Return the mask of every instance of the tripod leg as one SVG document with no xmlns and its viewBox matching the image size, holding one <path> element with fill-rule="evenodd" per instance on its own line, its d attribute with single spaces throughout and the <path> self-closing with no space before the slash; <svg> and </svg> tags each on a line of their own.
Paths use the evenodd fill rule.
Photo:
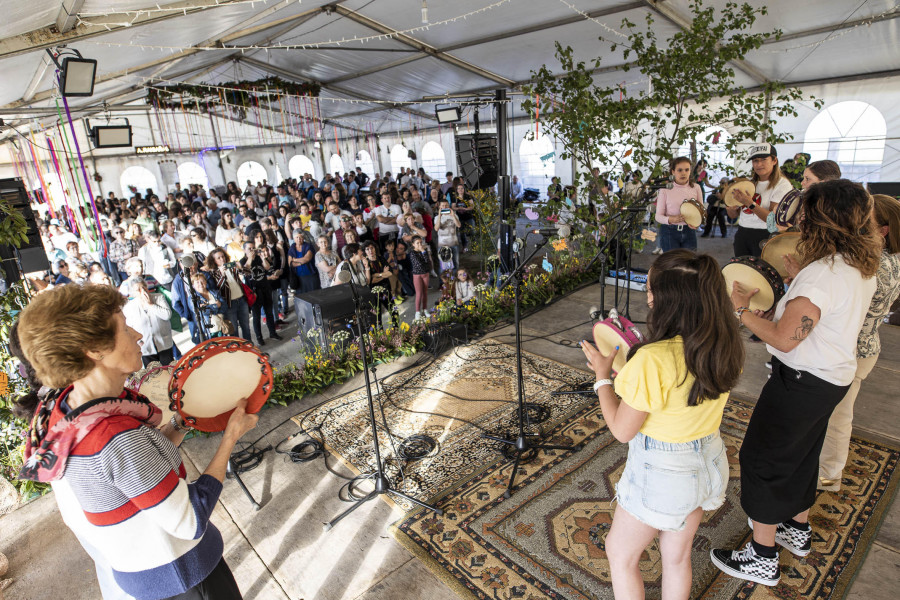
<svg viewBox="0 0 900 600">
<path fill-rule="evenodd" d="M 521 460 L 522 452 L 521 450 L 517 452 L 512 471 L 510 475 L 509 483 L 507 489 L 504 494 L 505 499 L 511 497 L 511 491 L 514 486 L 516 474 Z"/>
<path fill-rule="evenodd" d="M 495 441 L 500 442 L 507 445 L 515 446 L 515 441 L 506 439 L 500 437 L 483 434 L 482 437 L 484 439 L 489 439 Z"/>
<path fill-rule="evenodd" d="M 234 468 L 232 461 L 229 459 L 227 464 L 228 470 L 251 503 L 256 511 L 260 510 L 261 506 L 254 498 L 242 480 L 239 474 Z"/>
<path fill-rule="evenodd" d="M 540 445 L 532 446 L 530 448 L 548 450 L 546 449 L 569 451 L 577 451 L 581 449 L 581 446 L 552 445 L 546 445 L 542 444 Z"/>
<path fill-rule="evenodd" d="M 373 491 L 363 498 L 355 502 L 347 509 L 329 522 L 323 524 L 324 531 L 328 531 L 340 521 L 365 503 L 375 498 L 378 494 L 377 492 Z"/>
<path fill-rule="evenodd" d="M 421 501 L 406 494 L 393 489 L 389 489 L 386 493 L 395 495 L 421 507 L 434 512 L 439 516 L 443 515 L 443 511 L 434 506 Z"/>
</svg>

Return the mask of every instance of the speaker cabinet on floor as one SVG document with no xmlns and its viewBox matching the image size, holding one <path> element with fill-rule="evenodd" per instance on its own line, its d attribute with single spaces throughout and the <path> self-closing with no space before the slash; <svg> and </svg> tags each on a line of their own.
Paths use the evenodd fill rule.
<svg viewBox="0 0 900 600">
<path fill-rule="evenodd" d="M 497 134 L 466 134 L 456 136 L 456 147 L 458 171 L 462 174 L 468 189 L 482 189 L 491 188 L 497 183 L 499 163 L 498 144 Z"/>
</svg>

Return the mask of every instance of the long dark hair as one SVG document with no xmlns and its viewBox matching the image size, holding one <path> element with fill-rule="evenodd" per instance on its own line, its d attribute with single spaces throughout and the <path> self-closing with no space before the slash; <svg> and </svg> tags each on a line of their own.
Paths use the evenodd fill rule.
<svg viewBox="0 0 900 600">
<path fill-rule="evenodd" d="M 744 350 L 726 284 L 716 260 L 707 254 L 698 254 L 686 249 L 676 249 L 663 254 L 654 263 L 649 274 L 649 290 L 653 296 L 653 303 L 648 315 L 648 337 L 644 343 L 631 349 L 629 359 L 643 346 L 681 335 L 684 343 L 684 355 L 688 373 L 695 377 L 688 399 L 688 406 L 695 406 L 707 399 L 713 399 L 731 390 L 736 384 L 744 364 Z"/>
</svg>

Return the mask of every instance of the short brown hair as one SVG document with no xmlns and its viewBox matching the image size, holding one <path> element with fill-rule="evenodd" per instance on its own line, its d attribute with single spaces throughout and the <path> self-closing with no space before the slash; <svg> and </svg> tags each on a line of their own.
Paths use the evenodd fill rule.
<svg viewBox="0 0 900 600">
<path fill-rule="evenodd" d="M 49 387 L 62 388 L 87 375 L 95 366 L 94 360 L 87 356 L 87 351 L 105 351 L 114 348 L 117 329 L 113 316 L 124 306 L 126 299 L 115 289 L 109 286 L 91 286 L 67 285 L 60 286 L 36 296 L 22 312 L 19 321 L 19 338 L 24 353 L 33 366 L 40 380 Z"/>
<path fill-rule="evenodd" d="M 840 179 L 842 174 L 839 166 L 835 161 L 826 159 L 810 163 L 805 167 L 820 181 L 826 181 Z"/>
</svg>

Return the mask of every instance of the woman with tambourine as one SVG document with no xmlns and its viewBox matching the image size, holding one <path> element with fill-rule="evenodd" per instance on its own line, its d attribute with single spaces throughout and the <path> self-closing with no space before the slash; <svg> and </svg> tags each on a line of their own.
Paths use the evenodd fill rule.
<svg viewBox="0 0 900 600">
<path fill-rule="evenodd" d="M 189 598 L 240 599 L 241 594 L 223 555 L 223 537 L 210 519 L 225 479 L 226 465 L 238 439 L 257 424 L 258 416 L 245 413 L 246 399 L 231 414 L 212 460 L 197 480 L 189 484 L 178 448 L 188 429 L 180 414 L 163 424 L 160 411 L 143 396 L 124 387 L 127 378 L 142 367 L 139 333 L 127 326 L 122 309 L 127 300 L 112 287 L 66 285 L 35 296 L 21 314 L 18 325 L 18 343 L 40 382 L 49 387 L 17 400 L 16 413 L 31 420 L 26 440 L 25 463 L 19 478 L 50 483 L 63 519 L 95 562 L 103 598 L 133 597 L 138 599 Z"/>
<path fill-rule="evenodd" d="M 801 200 L 799 264 L 790 256 L 784 257 L 790 271 L 797 273 L 784 297 L 778 303 L 772 316 L 748 310 L 750 299 L 758 290 L 747 290 L 736 282 L 731 296 L 736 315 L 743 325 L 765 342 L 772 356 L 772 373 L 757 401 L 740 452 L 741 482 L 741 504 L 751 521 L 753 539 L 741 550 L 712 549 L 711 560 L 720 570 L 733 576 L 771 586 L 778 583 L 780 576 L 777 543 L 799 557 L 809 554 L 812 539 L 808 516 L 816 497 L 820 453 L 830 416 L 850 387 L 857 370 L 857 339 L 875 288 L 883 244 L 872 219 L 873 199 L 861 185 L 843 179 L 815 184 L 806 191 Z"/>
<path fill-rule="evenodd" d="M 751 147 L 748 162 L 752 162 L 753 174 L 752 181 L 756 187 L 753 197 L 740 189 L 734 189 L 732 193 L 741 206 L 727 206 L 726 211 L 730 218 L 738 217 L 738 229 L 733 242 L 734 257 L 751 256 L 759 257 L 761 253 L 760 243 L 766 239 L 769 233 L 766 222 L 768 214 L 775 209 L 783 197 L 794 189 L 791 183 L 781 172 L 779 167 L 776 148 L 767 142 Z"/>
</svg>

